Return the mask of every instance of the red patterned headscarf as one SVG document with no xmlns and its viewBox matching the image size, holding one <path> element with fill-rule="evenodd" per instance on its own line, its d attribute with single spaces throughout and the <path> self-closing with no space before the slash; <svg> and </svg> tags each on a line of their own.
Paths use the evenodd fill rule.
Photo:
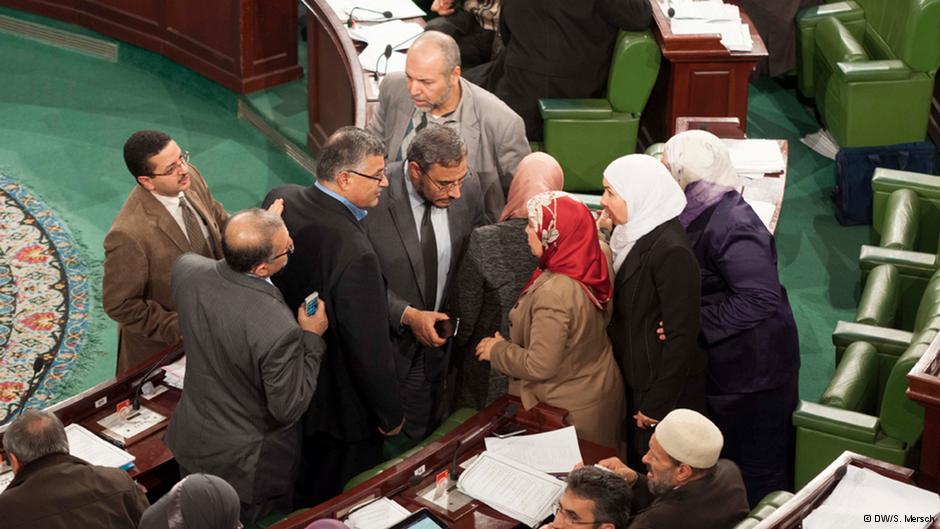
<svg viewBox="0 0 940 529">
<path fill-rule="evenodd" d="M 593 216 L 585 205 L 563 192 L 550 191 L 541 193 L 529 200 L 527 204 L 529 222 L 535 228 L 543 246 L 543 252 L 536 269 L 521 292 L 525 293 L 544 270 L 566 275 L 580 283 L 595 306 L 603 311 L 611 297 L 611 288 L 607 260 L 601 249 Z"/>
</svg>

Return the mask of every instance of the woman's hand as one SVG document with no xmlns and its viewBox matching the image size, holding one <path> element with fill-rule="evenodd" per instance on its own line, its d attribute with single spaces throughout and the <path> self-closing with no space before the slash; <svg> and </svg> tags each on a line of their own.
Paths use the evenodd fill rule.
<svg viewBox="0 0 940 529">
<path fill-rule="evenodd" d="M 657 327 L 656 332 L 658 336 L 659 341 L 665 341 L 666 339 L 666 335 L 664 329 L 664 325 L 662 320 L 660 320 Z"/>
<path fill-rule="evenodd" d="M 491 337 L 483 338 L 476 346 L 475 353 L 479 361 L 490 361 L 491 357 L 491 352 L 494 345 L 505 340 L 498 331 Z"/>
<path fill-rule="evenodd" d="M 596 217 L 596 223 L 598 230 L 611 230 L 613 225 L 612 221 L 608 214 L 606 210 L 600 210 Z"/>
<path fill-rule="evenodd" d="M 659 421 L 646 416 L 641 411 L 637 411 L 637 413 L 632 417 L 635 419 L 637 427 L 641 429 L 647 429 L 651 427 L 656 425 Z"/>
</svg>

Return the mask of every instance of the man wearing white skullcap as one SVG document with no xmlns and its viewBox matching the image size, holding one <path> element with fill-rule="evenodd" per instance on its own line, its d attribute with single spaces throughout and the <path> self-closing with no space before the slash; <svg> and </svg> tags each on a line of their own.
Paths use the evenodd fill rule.
<svg viewBox="0 0 940 529">
<path fill-rule="evenodd" d="M 669 413 L 656 426 L 650 442 L 649 450 L 641 460 L 647 465 L 647 474 L 642 476 L 615 457 L 603 460 L 597 464 L 620 475 L 631 485 L 634 494 L 632 507 L 635 514 L 628 529 L 666 529 L 693 525 L 698 529 L 727 529 L 748 515 L 748 506 L 744 484 L 739 470 L 733 462 L 719 458 L 723 444 L 723 436 L 715 424 L 698 412 L 680 408 Z"/>
</svg>

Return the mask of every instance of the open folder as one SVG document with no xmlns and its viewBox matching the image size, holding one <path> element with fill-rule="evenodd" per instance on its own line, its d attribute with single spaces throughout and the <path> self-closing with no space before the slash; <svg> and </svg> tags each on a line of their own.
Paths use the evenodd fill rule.
<svg viewBox="0 0 940 529">
<path fill-rule="evenodd" d="M 457 487 L 459 491 L 530 527 L 534 527 L 553 513 L 554 507 L 564 490 L 564 483 L 548 474 L 488 451 L 485 451 L 471 463 L 458 480 Z"/>
</svg>

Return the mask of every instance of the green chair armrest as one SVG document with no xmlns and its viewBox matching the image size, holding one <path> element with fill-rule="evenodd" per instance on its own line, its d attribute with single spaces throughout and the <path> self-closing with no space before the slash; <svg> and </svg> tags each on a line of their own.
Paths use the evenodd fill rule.
<svg viewBox="0 0 940 529">
<path fill-rule="evenodd" d="M 847 348 L 835 370 L 832 378 L 819 400 L 820 404 L 827 406 L 848 410 L 864 412 L 873 410 L 877 393 L 879 374 L 879 360 L 877 350 L 870 344 L 866 342 L 855 342 Z"/>
<path fill-rule="evenodd" d="M 894 191 L 889 195 L 882 224 L 880 246 L 900 250 L 913 250 L 916 243 L 920 210 L 920 201 L 916 193 L 910 189 L 902 188 Z"/>
<path fill-rule="evenodd" d="M 872 61 L 852 62 L 838 62 L 836 70 L 842 82 L 857 82 L 903 80 L 910 78 L 911 71 L 902 61 L 896 60 L 870 60 Z"/>
<path fill-rule="evenodd" d="M 861 294 L 856 314 L 855 322 L 879 327 L 894 328 L 900 296 L 901 284 L 898 271 L 893 265 L 882 265 L 873 269 L 869 274 Z"/>
<path fill-rule="evenodd" d="M 832 336 L 833 343 L 838 347 L 846 347 L 854 342 L 863 341 L 868 342 L 877 349 L 879 353 L 897 355 L 902 354 L 910 344 L 912 337 L 912 333 L 904 331 L 851 322 L 839 321 L 836 326 Z"/>
<path fill-rule="evenodd" d="M 841 437 L 874 444 L 880 431 L 878 418 L 870 415 L 809 402 L 802 401 L 792 415 L 794 426 L 818 431 Z"/>
<path fill-rule="evenodd" d="M 765 505 L 771 505 L 778 508 L 791 499 L 795 495 L 791 492 L 782 490 L 778 490 L 767 494 L 758 504 L 758 506 Z"/>
<path fill-rule="evenodd" d="M 664 153 L 665 147 L 665 143 L 659 142 L 651 145 L 643 152 L 648 155 L 649 155 L 661 160 Z"/>
<path fill-rule="evenodd" d="M 869 271 L 880 265 L 887 264 L 893 265 L 901 275 L 920 277 L 928 279 L 937 271 L 938 265 L 937 255 L 928 253 L 885 248 L 879 246 L 863 245 L 860 251 L 859 261 L 860 267 L 863 271 Z"/>
<path fill-rule="evenodd" d="M 539 103 L 542 120 L 561 119 L 599 120 L 612 118 L 614 113 L 607 99 L 540 99 Z"/>
<path fill-rule="evenodd" d="M 819 23 L 816 29 L 816 50 L 834 67 L 839 63 L 845 63 L 869 61 L 869 57 L 861 43 L 853 37 L 849 30 L 836 18 L 826 18 Z"/>
<path fill-rule="evenodd" d="M 802 27 L 816 26 L 823 18 L 834 17 L 844 21 L 855 20 L 864 20 L 864 10 L 855 2 L 850 0 L 831 3 L 812 7 L 801 10 L 797 16 L 798 26 Z"/>
<path fill-rule="evenodd" d="M 920 198 L 940 199 L 940 177 L 932 175 L 882 168 L 876 168 L 873 174 L 872 183 L 873 192 L 891 192 L 899 188 L 907 188 L 913 190 Z"/>
<path fill-rule="evenodd" d="M 762 521 L 755 518 L 747 517 L 742 520 L 732 527 L 732 529 L 753 529 L 757 527 Z"/>
</svg>

